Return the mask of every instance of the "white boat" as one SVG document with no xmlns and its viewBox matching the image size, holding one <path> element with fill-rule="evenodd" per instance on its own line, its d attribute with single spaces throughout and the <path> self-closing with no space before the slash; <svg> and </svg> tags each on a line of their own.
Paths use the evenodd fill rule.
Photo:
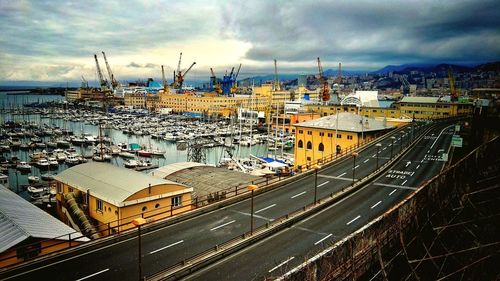
<svg viewBox="0 0 500 281">
<path fill-rule="evenodd" d="M 123 151 L 118 154 L 120 157 L 127 158 L 135 158 L 135 155 L 129 152 Z"/>
<path fill-rule="evenodd" d="M 139 163 L 138 162 L 138 161 L 133 159 L 129 159 L 129 160 L 124 161 L 124 166 L 127 168 L 133 168 L 137 167 Z"/>
<path fill-rule="evenodd" d="M 47 187 L 39 187 L 29 186 L 28 185 L 27 190 L 31 195 L 38 194 L 47 193 L 49 192 L 49 188 Z"/>
<path fill-rule="evenodd" d="M 56 158 L 57 160 L 62 162 L 66 160 L 67 158 L 66 154 L 64 152 L 60 152 L 56 154 Z"/>
<path fill-rule="evenodd" d="M 152 155 L 157 156 L 165 156 L 163 155 L 167 152 L 159 149 L 153 149 L 151 152 Z"/>
<path fill-rule="evenodd" d="M 95 154 L 92 158 L 93 161 L 101 162 L 106 161 L 110 161 L 112 158 L 112 156 L 108 154 L 98 155 L 100 154 Z"/>
<path fill-rule="evenodd" d="M 47 160 L 49 163 L 49 165 L 53 166 L 57 166 L 56 167 L 59 165 L 58 161 L 56 157 L 48 157 Z"/>
<path fill-rule="evenodd" d="M 76 156 L 72 155 L 68 155 L 66 159 L 65 158 L 65 163 L 67 163 L 69 165 L 74 165 L 79 164 L 79 160 Z"/>
<path fill-rule="evenodd" d="M 54 175 L 52 174 L 46 173 L 41 175 L 41 179 L 45 181 L 50 181 L 54 179 Z"/>
<path fill-rule="evenodd" d="M 39 159 L 36 163 L 37 166 L 42 167 L 48 167 L 50 165 L 47 159 Z"/>
<path fill-rule="evenodd" d="M 36 183 L 40 181 L 40 178 L 37 176 L 28 176 L 28 182 L 31 183 Z"/>
<path fill-rule="evenodd" d="M 26 171 L 30 171 L 32 167 L 27 162 L 21 161 L 21 163 L 20 161 L 16 167 L 17 170 Z"/>
</svg>

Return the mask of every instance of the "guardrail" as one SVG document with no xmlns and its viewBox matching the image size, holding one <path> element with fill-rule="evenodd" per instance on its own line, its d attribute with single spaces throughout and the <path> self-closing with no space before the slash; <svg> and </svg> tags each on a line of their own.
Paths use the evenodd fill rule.
<svg viewBox="0 0 500 281">
<path fill-rule="evenodd" d="M 337 193 L 332 193 L 325 197 L 321 198 L 315 202 L 304 206 L 250 231 L 237 236 L 223 243 L 210 248 L 189 258 L 183 260 L 161 271 L 146 278 L 148 280 L 169 280 L 183 277 L 204 266 L 237 251 L 242 248 L 283 229 L 335 203 L 359 190 L 373 179 L 373 178 L 386 171 L 419 141 L 437 124 L 435 124 L 427 128 L 427 130 L 417 138 L 414 138 L 412 142 L 402 149 L 391 159 L 370 174 L 358 180 L 348 187 Z"/>
</svg>

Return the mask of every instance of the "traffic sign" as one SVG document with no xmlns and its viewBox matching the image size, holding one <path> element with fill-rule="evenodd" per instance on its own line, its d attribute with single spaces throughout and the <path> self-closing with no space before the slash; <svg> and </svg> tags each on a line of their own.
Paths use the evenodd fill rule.
<svg viewBox="0 0 500 281">
<path fill-rule="evenodd" d="M 453 135 L 452 137 L 452 141 L 451 143 L 452 147 L 462 147 L 463 142 L 463 138 L 461 138 L 461 137 L 457 135 Z"/>
</svg>

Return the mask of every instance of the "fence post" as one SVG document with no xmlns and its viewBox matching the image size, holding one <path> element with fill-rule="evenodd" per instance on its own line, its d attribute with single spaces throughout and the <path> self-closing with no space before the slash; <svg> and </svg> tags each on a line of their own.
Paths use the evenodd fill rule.
<svg viewBox="0 0 500 281">
<path fill-rule="evenodd" d="M 69 247 L 71 248 L 72 245 L 71 244 L 72 240 L 71 242 L 71 233 L 68 234 Z"/>
<path fill-rule="evenodd" d="M 109 222 L 107 223 L 108 229 L 108 237 L 110 234 L 110 223 Z"/>
<path fill-rule="evenodd" d="M 235 197 L 238 193 L 238 186 L 235 186 Z"/>
</svg>

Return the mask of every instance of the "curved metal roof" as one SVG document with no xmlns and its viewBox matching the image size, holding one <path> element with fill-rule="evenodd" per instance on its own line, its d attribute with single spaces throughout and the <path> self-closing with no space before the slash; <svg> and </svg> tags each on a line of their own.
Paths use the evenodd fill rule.
<svg viewBox="0 0 500 281">
<path fill-rule="evenodd" d="M 123 206 L 124 201 L 132 195 L 150 186 L 154 186 L 166 184 L 180 185 L 179 183 L 152 176 L 132 170 L 115 166 L 110 164 L 95 162 L 91 162 L 83 164 L 77 165 L 65 170 L 54 177 L 54 179 L 84 192 L 90 191 L 92 195 L 116 206 Z"/>
</svg>

